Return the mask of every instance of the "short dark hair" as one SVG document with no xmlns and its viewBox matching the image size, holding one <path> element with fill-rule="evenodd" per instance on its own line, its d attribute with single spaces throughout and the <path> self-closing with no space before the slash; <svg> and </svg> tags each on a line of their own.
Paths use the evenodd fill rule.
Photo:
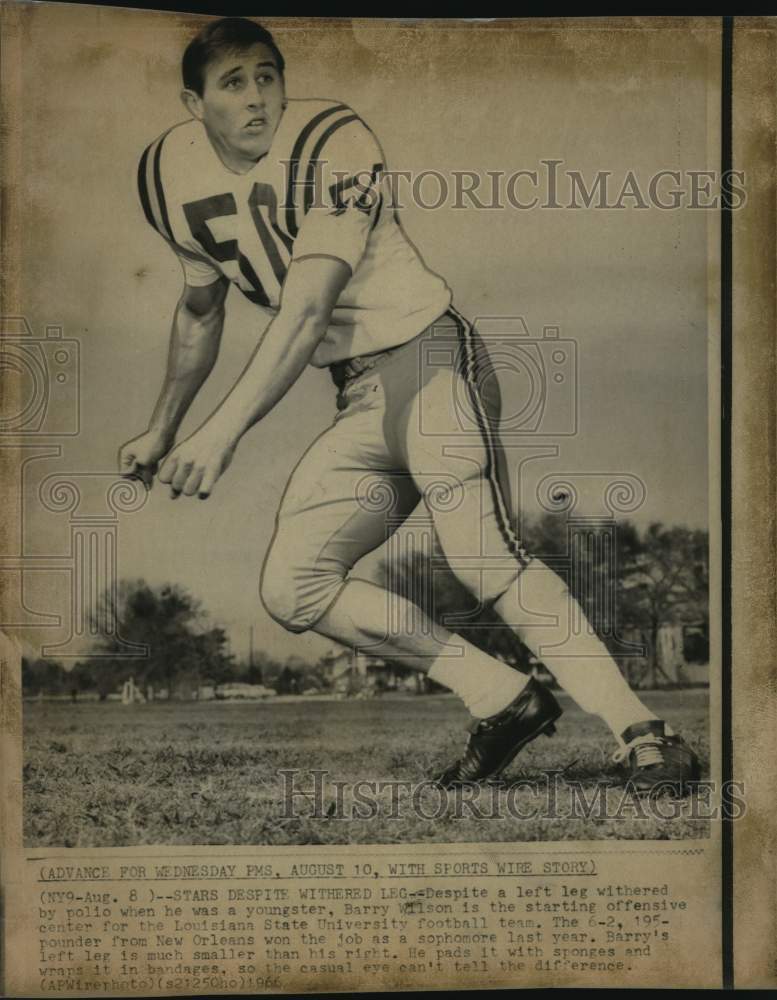
<svg viewBox="0 0 777 1000">
<path fill-rule="evenodd" d="M 221 52 L 228 51 L 241 52 L 257 44 L 263 44 L 271 51 L 278 70 L 282 77 L 285 67 L 285 61 L 270 32 L 260 24 L 245 18 L 231 17 L 211 22 L 195 36 L 186 48 L 182 60 L 182 74 L 184 87 L 203 96 L 205 71 L 207 67 Z"/>
</svg>

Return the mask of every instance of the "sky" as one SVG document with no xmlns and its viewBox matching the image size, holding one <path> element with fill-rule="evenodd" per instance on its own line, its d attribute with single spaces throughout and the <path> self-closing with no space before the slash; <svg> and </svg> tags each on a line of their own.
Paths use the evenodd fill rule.
<svg viewBox="0 0 777 1000">
<path fill-rule="evenodd" d="M 25 580 L 26 606 L 69 616 L 70 513 L 47 509 L 40 501 L 39 484 L 52 474 L 77 478 L 84 495 L 110 482 L 120 444 L 144 430 L 162 382 L 172 313 L 182 285 L 179 265 L 143 217 L 135 192 L 135 174 L 142 149 L 168 126 L 187 117 L 179 101 L 178 59 L 198 20 L 187 15 L 37 6 L 26 13 L 20 84 L 19 306 L 37 337 L 53 324 L 80 345 L 79 434 L 55 440 L 61 453 L 26 466 L 24 549 L 61 567 Z M 535 461 L 520 489 L 521 510 L 537 512 L 536 484 L 550 473 L 594 484 L 581 492 L 581 508 L 595 512 L 601 475 L 639 477 L 647 493 L 633 519 L 708 527 L 708 353 L 715 341 L 716 214 L 706 211 L 643 209 L 426 209 L 408 203 L 402 213 L 404 227 L 429 267 L 446 278 L 458 309 L 468 317 L 522 317 L 534 342 L 552 326 L 577 352 L 577 433 L 544 439 L 557 453 Z M 716 38 L 711 28 L 623 27 L 606 33 L 594 23 L 431 26 L 332 21 L 315 26 L 295 19 L 269 23 L 286 58 L 288 96 L 337 98 L 351 105 L 375 131 L 392 170 L 478 171 L 536 170 L 553 158 L 590 179 L 603 169 L 619 180 L 631 169 L 644 185 L 657 170 L 713 170 L 718 159 Z M 334 391 L 328 372 L 309 368 L 276 409 L 247 434 L 209 501 L 171 500 L 157 484 L 140 510 L 115 517 L 118 575 L 185 585 L 229 632 L 234 653 L 245 654 L 251 624 L 256 646 L 275 656 L 317 657 L 333 644 L 312 634 L 292 636 L 268 618 L 258 598 L 258 580 L 283 488 L 298 458 L 334 415 Z M 232 290 L 220 359 L 181 428 L 184 435 L 212 411 L 243 368 L 267 317 Z M 519 379 L 503 383 L 504 396 L 519 409 L 525 386 Z M 73 408 L 69 385 L 52 399 L 63 415 Z M 33 647 L 44 632 L 21 630 Z M 66 634 L 54 628 L 45 631 L 48 642 Z"/>
</svg>

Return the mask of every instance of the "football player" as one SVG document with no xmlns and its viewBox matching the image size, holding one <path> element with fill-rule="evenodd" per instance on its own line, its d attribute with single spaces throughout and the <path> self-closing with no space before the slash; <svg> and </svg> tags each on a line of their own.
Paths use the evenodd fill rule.
<svg viewBox="0 0 777 1000">
<path fill-rule="evenodd" d="M 338 390 L 336 417 L 300 459 L 283 496 L 259 588 L 268 614 L 293 633 L 312 629 L 349 647 L 379 647 L 459 694 L 471 714 L 470 735 L 462 756 L 436 778 L 445 787 L 496 777 L 531 739 L 552 732 L 561 707 L 548 689 L 430 621 L 396 595 L 350 573 L 360 558 L 378 546 L 422 500 L 428 507 L 443 549 L 458 578 L 495 609 L 582 708 L 600 716 L 611 729 L 634 786 L 645 793 L 666 782 L 682 787 L 699 777 L 698 757 L 682 739 L 642 704 L 593 630 L 582 628 L 569 652 L 570 621 L 583 615 L 560 577 L 526 551 L 514 532 L 504 454 L 498 438 L 499 402 L 496 379 L 483 377 L 490 362 L 475 328 L 454 309 L 446 282 L 427 268 L 399 226 L 383 153 L 370 127 L 348 105 L 328 100 L 287 100 L 284 59 L 269 31 L 249 19 L 227 18 L 211 22 L 188 45 L 182 61 L 183 101 L 190 116 L 154 140 L 141 156 L 137 181 L 144 215 L 180 260 L 185 284 L 173 318 L 167 373 L 147 431 L 120 449 L 121 473 L 170 484 L 172 495 L 207 499 L 228 466 L 241 437 L 284 396 L 308 364 L 329 368 Z M 185 440 L 175 441 L 179 424 L 217 358 L 229 284 L 274 315 L 243 372 L 213 414 Z M 464 435 L 455 400 L 465 399 L 479 434 Z M 389 624 L 406 615 L 421 626 L 403 633 Z"/>
</svg>

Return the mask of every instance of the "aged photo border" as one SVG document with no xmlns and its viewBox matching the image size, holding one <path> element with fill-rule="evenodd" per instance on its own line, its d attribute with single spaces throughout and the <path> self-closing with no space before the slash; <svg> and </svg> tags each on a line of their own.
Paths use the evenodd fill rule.
<svg viewBox="0 0 777 1000">
<path fill-rule="evenodd" d="M 716 41 L 717 40 L 717 36 L 714 28 L 709 27 L 709 25 L 705 25 L 703 29 L 703 30 L 708 31 L 710 35 L 714 37 Z M 709 57 L 710 63 L 714 62 L 715 55 L 716 54 L 711 51 L 710 50 Z M 624 26 L 623 21 L 619 26 L 621 28 L 626 27 L 628 30 L 629 26 L 627 22 Z M 465 27 L 465 25 L 461 25 L 461 24 L 457 26 L 460 27 Z M 715 153 L 713 152 L 710 157 L 714 157 Z M 637 29 L 639 29 L 641 25 L 636 25 Z M 671 31 L 672 27 L 674 27 L 670 24 L 669 27 Z M 593 29 L 598 32 L 600 30 L 597 28 Z M 666 25 L 659 25 L 657 27 L 663 27 Z M 693 30 L 693 26 L 691 25 L 690 24 L 691 30 Z M 498 28 L 498 25 L 493 26 Z M 487 26 L 490 28 L 491 26 L 492 25 Z M 605 30 L 607 30 L 606 27 Z M 710 103 L 712 103 L 711 100 Z M 712 215 L 712 213 L 709 214 Z"/>
<path fill-rule="evenodd" d="M 757 698 L 757 684 L 738 666 L 737 703 L 735 708 L 733 655 L 742 660 L 764 654 L 754 635 L 749 639 L 734 635 L 734 626 L 743 619 L 736 585 L 748 590 L 745 566 L 737 567 L 736 544 L 743 539 L 751 555 L 764 545 L 772 555 L 774 508 L 774 430 L 770 426 L 766 464 L 772 482 L 766 485 L 764 508 L 746 512 L 738 508 L 743 498 L 736 493 L 739 476 L 763 486 L 763 470 L 754 471 L 755 455 L 750 456 L 748 468 L 737 468 L 732 456 L 732 443 L 747 437 L 737 405 L 742 405 L 743 387 L 736 378 L 737 348 L 733 337 L 738 299 L 734 281 L 745 269 L 736 254 L 737 224 L 731 209 L 724 203 L 720 213 L 721 266 L 720 279 L 721 415 L 720 468 L 722 609 L 721 712 L 721 781 L 742 777 L 736 751 L 740 739 L 746 739 L 749 728 L 743 702 L 753 711 Z M 737 942 L 747 912 L 737 892 L 738 864 L 748 829 L 736 830 L 731 817 L 724 816 L 721 831 L 721 896 L 722 988 L 733 988 L 747 975 L 743 961 L 737 961 Z M 740 26 L 732 15 L 722 17 L 721 68 L 721 172 L 742 165 L 735 151 L 738 124 L 754 124 L 739 115 L 736 86 L 743 67 L 736 61 Z M 18 784 L 14 766 L 19 760 L 8 744 L 15 737 L 18 715 L 12 701 L 21 694 L 17 687 L 18 667 L 5 662 L 0 677 L 0 693 L 6 703 L 2 714 L 3 768 L 0 785 Z M 765 312 L 774 317 L 774 303 L 763 283 L 748 292 L 760 295 Z M 764 402 L 765 420 L 773 419 L 773 372 Z M 774 926 L 775 902 L 763 900 L 761 907 L 770 927 Z M 752 80 L 747 98 L 764 98 L 763 80 Z M 774 263 L 774 233 L 763 220 L 760 236 L 772 239 L 770 259 Z M 759 621 L 760 637 L 774 639 L 774 627 Z M 774 748 L 774 737 L 764 732 L 761 745 Z M 775 46 L 775 26 L 772 22 L 766 37 L 771 33 L 771 53 Z M 162 5 L 155 9 L 184 11 L 184 7 Z M 0 942 L 0 975 L 3 970 L 3 938 Z M 767 578 L 773 584 L 773 567 L 765 567 Z M 775 162 L 770 162 L 767 172 L 773 181 Z M 764 90 L 774 95 L 774 77 Z M 774 703 L 769 704 L 767 717 L 774 719 Z M 770 602 L 759 605 L 761 611 L 773 606 L 773 593 Z M 773 648 L 768 648 L 767 660 L 773 660 Z M 769 350 L 770 344 L 764 335 L 763 346 Z M 766 779 L 774 790 L 774 777 Z M 753 866 L 754 853 L 746 855 Z M 753 916 L 746 922 L 753 928 Z M 754 117 L 752 104 L 747 110 Z M 0 813 L 7 820 L 10 812 Z M 753 779 L 748 766 L 747 777 Z"/>
<path fill-rule="evenodd" d="M 725 200 L 721 206 L 720 226 L 721 234 L 720 306 L 721 354 L 721 460 L 720 464 L 722 615 L 721 684 L 721 781 L 733 780 L 731 614 L 731 569 L 732 547 L 731 524 L 731 442 L 732 350 L 733 315 L 732 304 L 732 209 Z M 734 982 L 733 920 L 733 822 L 727 815 L 722 821 L 721 840 L 721 880 L 722 900 L 721 923 L 722 951 L 722 981 L 724 988 L 732 988 Z M 721 170 L 733 169 L 732 133 L 733 95 L 733 17 L 722 17 L 721 57 Z"/>
</svg>

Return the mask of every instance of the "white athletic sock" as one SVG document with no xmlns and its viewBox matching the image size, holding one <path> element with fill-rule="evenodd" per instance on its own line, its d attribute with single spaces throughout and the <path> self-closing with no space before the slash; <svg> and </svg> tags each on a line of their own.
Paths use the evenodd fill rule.
<svg viewBox="0 0 777 1000">
<path fill-rule="evenodd" d="M 529 678 L 456 636 L 434 661 L 428 673 L 429 678 L 447 687 L 462 698 L 466 707 L 475 718 L 486 718 L 496 714 L 508 706 L 525 687 Z M 463 646 L 465 651 L 463 655 L 459 652 Z"/>
<path fill-rule="evenodd" d="M 596 635 L 588 632 L 588 624 L 580 606 L 574 601 L 562 579 L 538 560 L 534 560 L 513 585 L 495 604 L 495 609 L 553 674 L 561 686 L 583 710 L 601 716 L 622 746 L 622 732 L 631 725 L 657 718 L 632 691 L 606 647 Z M 524 624 L 532 614 L 551 616 L 558 624 Z M 575 621 L 578 631 L 572 636 L 569 621 Z M 568 639 L 565 647 L 553 648 Z"/>
</svg>

